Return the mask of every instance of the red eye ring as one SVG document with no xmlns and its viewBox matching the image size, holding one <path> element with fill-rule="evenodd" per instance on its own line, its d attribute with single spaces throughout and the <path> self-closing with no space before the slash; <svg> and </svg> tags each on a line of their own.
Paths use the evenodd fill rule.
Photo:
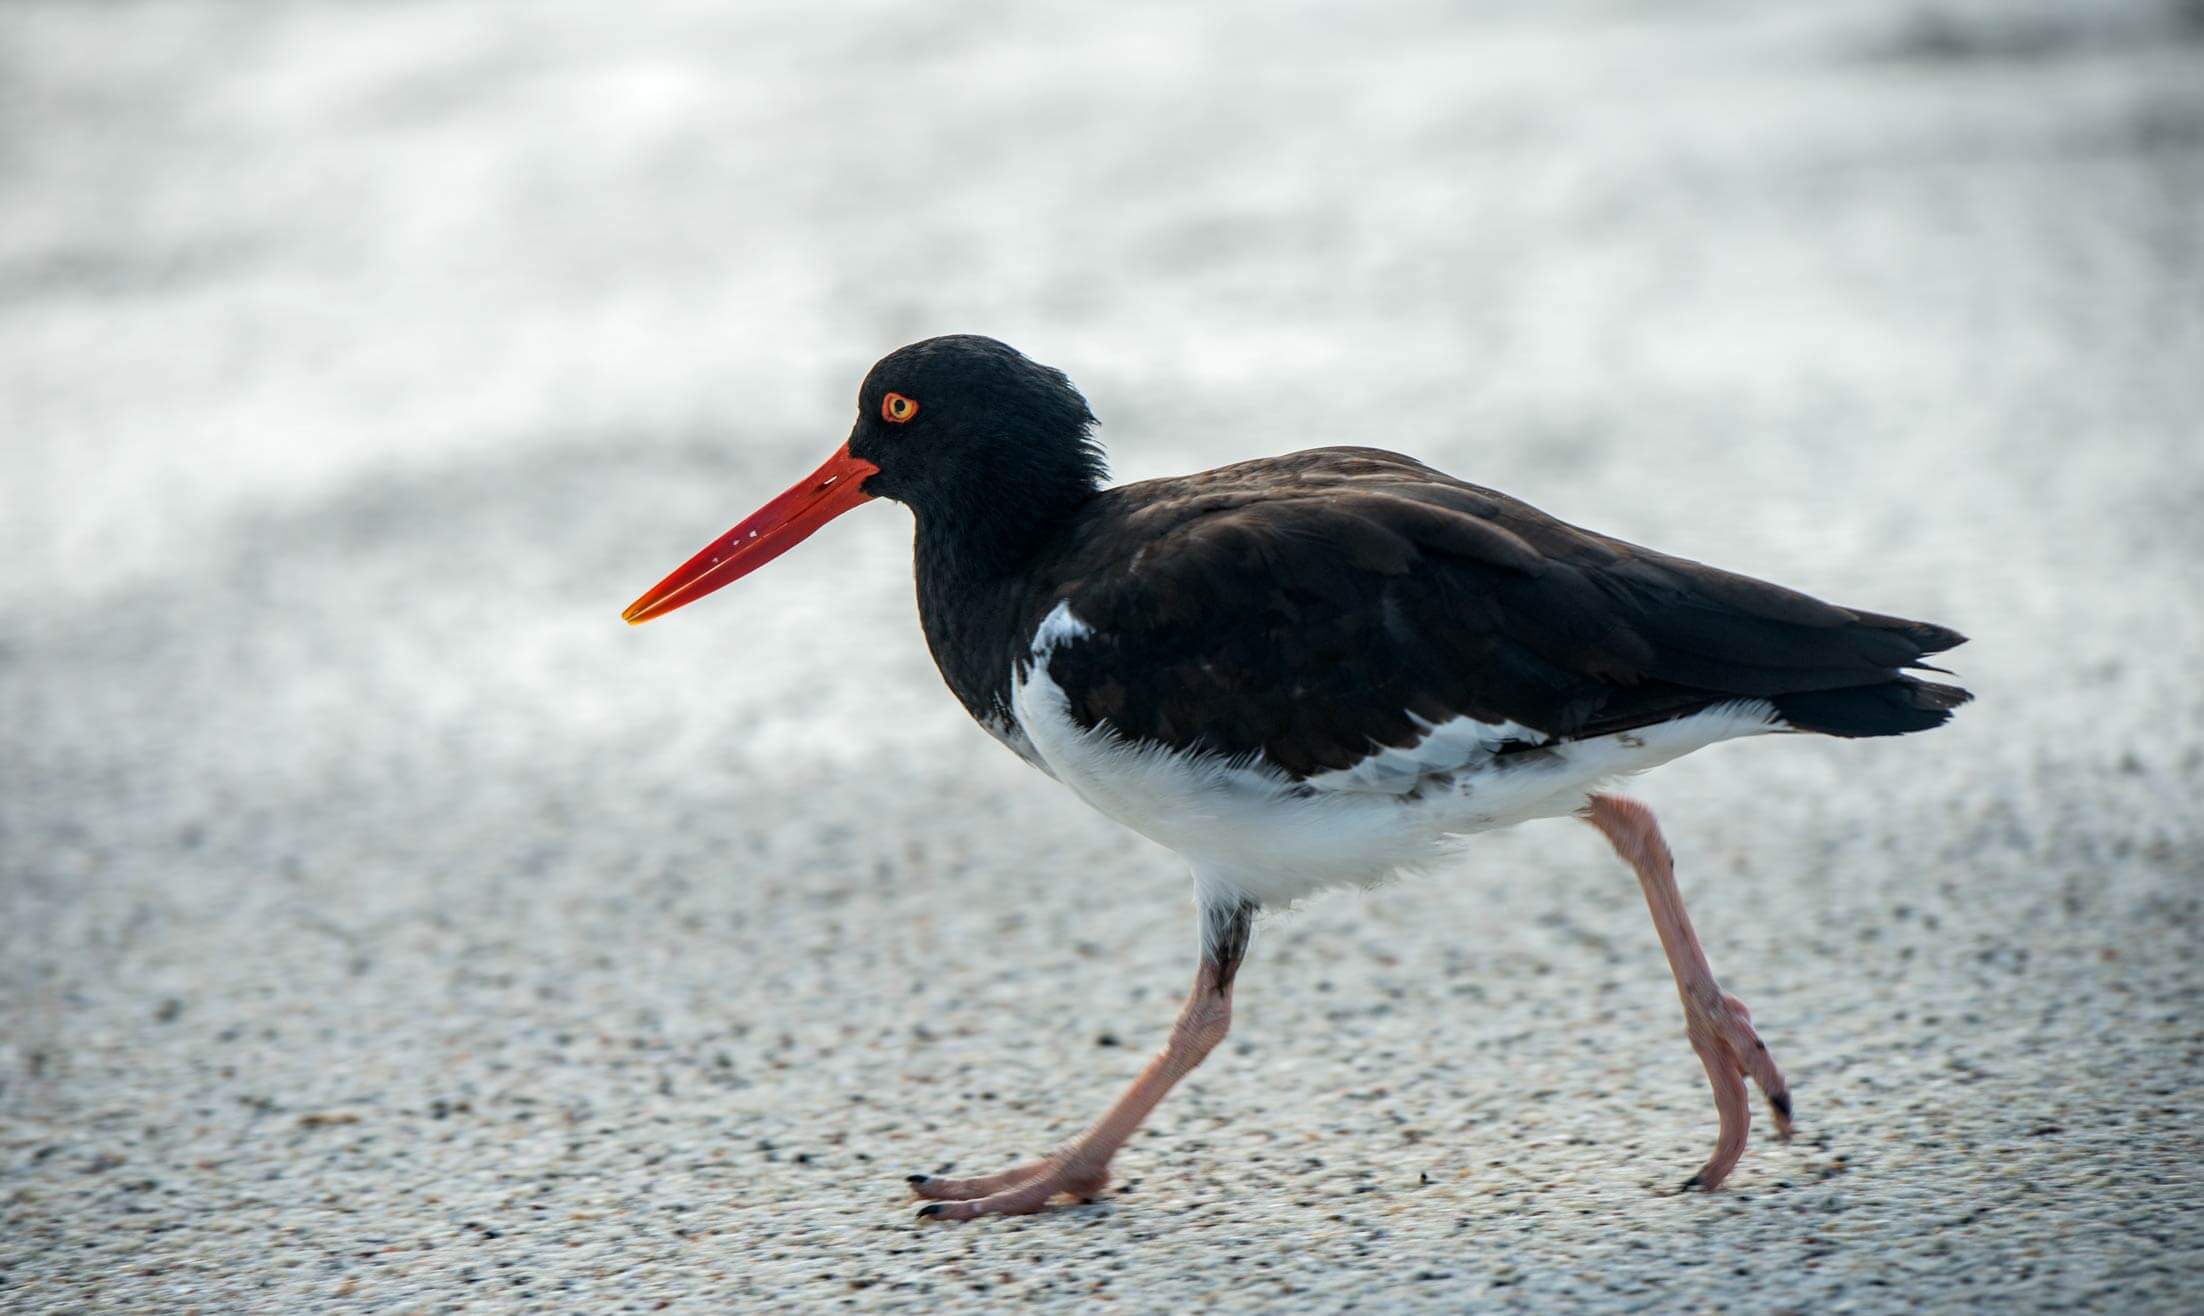
<svg viewBox="0 0 2204 1316">
<path fill-rule="evenodd" d="M 882 419 L 888 423 L 897 424 L 906 423 L 915 417 L 919 409 L 919 403 L 899 393 L 890 392 L 883 398 L 881 410 Z"/>
</svg>

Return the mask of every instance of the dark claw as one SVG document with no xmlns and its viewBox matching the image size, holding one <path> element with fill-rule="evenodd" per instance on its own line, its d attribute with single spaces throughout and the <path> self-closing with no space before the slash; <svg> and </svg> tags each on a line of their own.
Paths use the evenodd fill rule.
<svg viewBox="0 0 2204 1316">
<path fill-rule="evenodd" d="M 924 1219 L 936 1217 L 944 1210 L 944 1203 L 933 1203 L 919 1209 L 916 1214 L 917 1218 Z"/>
<path fill-rule="evenodd" d="M 930 1181 L 932 1175 L 921 1173 L 916 1173 L 906 1176 L 906 1183 L 915 1186 L 924 1184 Z"/>
</svg>

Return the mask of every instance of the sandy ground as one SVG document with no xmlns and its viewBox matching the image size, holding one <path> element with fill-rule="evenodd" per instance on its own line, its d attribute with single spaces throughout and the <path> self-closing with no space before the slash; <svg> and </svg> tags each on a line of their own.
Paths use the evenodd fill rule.
<svg viewBox="0 0 2204 1316">
<path fill-rule="evenodd" d="M 1453 6 L 634 5 L 9 5 L 0 16 L 0 1193 L 0 1307 L 10 1311 L 627 1310 L 1099 1302 L 1123 1309 L 2179 1309 L 2203 1287 L 2204 886 L 2204 12 L 2195 4 Z M 1243 976 L 1235 1037 L 1127 1150 L 1107 1200 L 1026 1220 L 915 1226 L 901 1176 L 1041 1151 L 1092 1116 L 1161 1036 L 1192 963 L 1188 885 L 1169 857 L 1090 814 L 969 725 L 937 682 L 913 622 L 904 513 L 869 507 L 735 592 L 636 632 L 619 606 L 838 442 L 861 370 L 913 336 L 988 331 L 1072 371 L 1129 477 L 1334 440 L 1392 445 L 1623 536 L 1972 633 L 1956 665 L 1982 698 L 1948 731 L 1898 742 L 1725 745 L 1638 783 L 1665 817 L 1703 935 L 1795 1081 L 1803 1136 L 1754 1144 L 1728 1192 L 1674 1196 L 1711 1141 L 1713 1116 L 1635 885 L 1588 831 L 1557 822 L 1487 839 L 1453 872 L 1267 919 Z"/>
</svg>

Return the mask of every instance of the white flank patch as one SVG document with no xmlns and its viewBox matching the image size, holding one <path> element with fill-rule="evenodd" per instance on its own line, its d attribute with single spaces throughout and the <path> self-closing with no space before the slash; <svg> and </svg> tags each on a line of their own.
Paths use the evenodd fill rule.
<svg viewBox="0 0 2204 1316">
<path fill-rule="evenodd" d="M 1487 760 L 1505 745 L 1540 745 L 1545 735 L 1512 722 L 1488 723 L 1462 716 L 1438 725 L 1411 714 L 1411 721 L 1423 731 L 1423 738 L 1410 747 L 1378 749 L 1349 767 L 1311 776 L 1303 785 L 1316 790 L 1358 791 L 1399 795 L 1420 789 L 1432 775 L 1457 772 L 1467 765 Z"/>
<path fill-rule="evenodd" d="M 1534 819 L 1570 815 L 1604 782 L 1652 767 L 1725 739 L 1783 729 L 1771 705 L 1759 699 L 1727 703 L 1678 720 L 1613 735 L 1496 755 L 1499 746 L 1539 739 L 1526 727 L 1461 718 L 1433 725 L 1413 747 L 1377 750 L 1359 763 L 1296 783 L 1257 757 L 1238 760 L 1135 743 L 1105 729 L 1085 730 L 1069 716 L 1068 699 L 1049 671 L 1049 654 L 1093 632 L 1061 603 L 1036 630 L 1028 669 L 1013 676 L 1011 711 L 1026 744 L 1014 746 L 1101 812 L 1186 858 L 1202 886 L 1277 906 L 1331 886 L 1377 884 L 1399 871 L 1441 861 L 1459 837 Z"/>
<path fill-rule="evenodd" d="M 1067 642 L 1087 637 L 1093 633 L 1092 628 L 1073 613 L 1067 600 L 1061 600 L 1051 611 L 1037 628 L 1030 646 L 1032 663 L 1041 664 L 1057 648 Z"/>
</svg>

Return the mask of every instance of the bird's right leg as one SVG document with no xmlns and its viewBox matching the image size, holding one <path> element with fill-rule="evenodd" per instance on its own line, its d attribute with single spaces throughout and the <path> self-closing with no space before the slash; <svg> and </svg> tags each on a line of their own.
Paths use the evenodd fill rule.
<svg viewBox="0 0 2204 1316">
<path fill-rule="evenodd" d="M 908 1177 L 914 1195 L 932 1201 L 917 1213 L 923 1219 L 962 1220 L 990 1214 L 1022 1214 L 1038 1211 L 1059 1194 L 1091 1199 L 1108 1184 L 1110 1160 L 1163 1097 L 1222 1041 L 1230 1027 L 1232 982 L 1248 945 L 1256 906 L 1236 900 L 1204 907 L 1203 949 L 1195 981 L 1164 1047 L 1104 1115 L 1084 1133 L 1048 1157 L 983 1177 L 956 1180 L 916 1174 Z"/>
<path fill-rule="evenodd" d="M 1599 830 L 1637 874 L 1682 999 L 1688 1038 L 1703 1064 L 1714 1094 L 1720 1125 L 1717 1146 L 1707 1163 L 1683 1186 L 1711 1191 L 1720 1185 L 1742 1154 L 1750 1131 L 1750 1103 L 1745 1078 L 1753 1078 L 1766 1096 L 1780 1137 L 1788 1139 L 1792 1131 L 1790 1094 L 1779 1069 L 1753 1028 L 1744 1003 L 1723 992 L 1697 940 L 1674 878 L 1672 857 L 1652 813 L 1641 804 L 1621 797 L 1593 794 L 1579 816 Z"/>
</svg>

